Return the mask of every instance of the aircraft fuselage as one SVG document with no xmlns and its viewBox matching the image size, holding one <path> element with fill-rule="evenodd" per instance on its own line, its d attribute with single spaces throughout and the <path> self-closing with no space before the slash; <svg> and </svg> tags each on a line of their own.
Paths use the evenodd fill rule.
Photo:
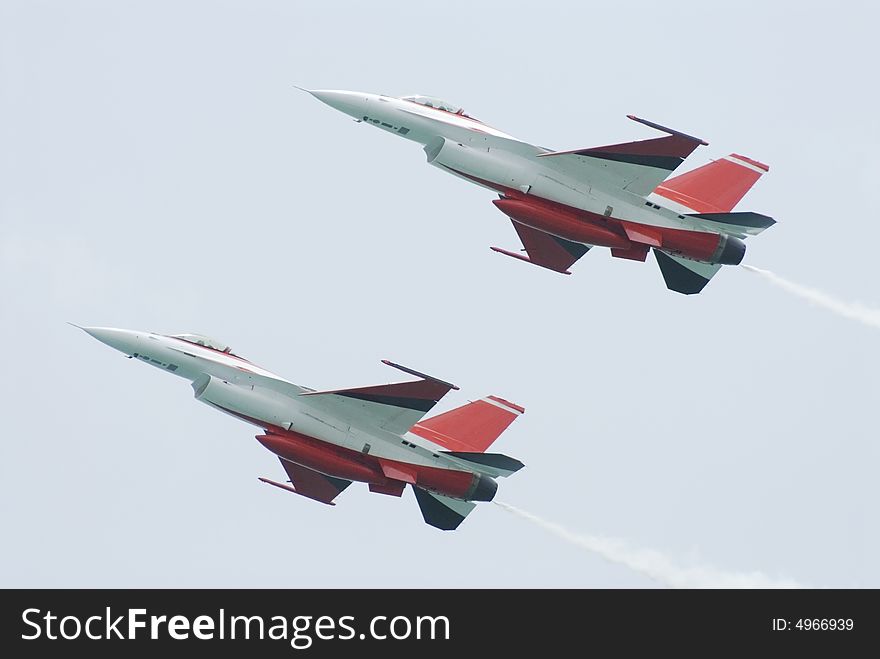
<svg viewBox="0 0 880 659">
<path fill-rule="evenodd" d="M 703 224 L 671 206 L 675 203 L 654 194 L 646 198 L 606 184 L 599 178 L 592 181 L 573 177 L 553 158 L 540 157 L 549 150 L 529 144 L 462 114 L 420 104 L 406 99 L 368 93 L 328 90 L 310 91 L 320 100 L 364 123 L 423 145 L 429 163 L 449 173 L 494 191 L 518 203 L 517 214 L 511 218 L 527 226 L 573 242 L 616 249 L 615 256 L 643 260 L 649 246 L 655 243 L 670 253 L 709 263 L 736 264 L 741 261 L 746 247 L 739 239 L 706 229 Z M 630 235 L 638 235 L 639 241 L 631 240 Z"/>
<path fill-rule="evenodd" d="M 257 437 L 263 446 L 283 459 L 333 477 L 368 483 L 374 491 L 399 496 L 408 481 L 447 496 L 468 500 L 491 500 L 496 488 L 494 479 L 471 471 L 437 445 L 411 432 L 400 436 L 377 428 L 355 427 L 297 399 L 311 390 L 295 384 L 238 356 L 171 336 L 138 331 L 109 328 L 83 328 L 92 336 L 131 357 L 190 381 L 197 400 L 225 413 L 264 429 L 266 433 Z M 389 478 L 388 473 L 396 473 L 400 478 Z"/>
</svg>

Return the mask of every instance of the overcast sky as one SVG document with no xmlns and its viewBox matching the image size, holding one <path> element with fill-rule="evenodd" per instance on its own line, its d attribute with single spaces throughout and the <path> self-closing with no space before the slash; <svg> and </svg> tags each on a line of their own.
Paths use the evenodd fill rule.
<svg viewBox="0 0 880 659">
<path fill-rule="evenodd" d="M 357 123 L 292 86 L 440 96 L 500 130 L 554 149 L 574 149 L 657 135 L 624 117 L 632 113 L 707 139 L 685 169 L 735 151 L 770 164 L 771 170 L 737 208 L 772 215 L 779 223 L 749 244 L 745 262 L 850 299 L 878 306 L 878 120 L 876 3 L 663 2 L 595 3 L 509 2 L 54 2 L 1 0 L 0 5 L 0 330 L 5 366 L 0 383 L 0 586 L 345 586 L 651 587 L 649 580 L 566 544 L 491 504 L 482 504 L 454 534 L 425 526 L 411 491 L 401 499 L 374 495 L 356 483 L 330 508 L 261 484 L 256 477 L 284 478 L 278 461 L 252 438 L 258 430 L 196 402 L 186 381 L 125 359 L 64 321 L 166 332 L 204 332 L 296 383 L 319 388 L 383 383 L 399 376 L 378 361 L 385 357 L 458 384 L 437 411 L 494 392 L 528 409 L 493 448 L 523 460 L 528 467 L 500 484 L 498 498 L 577 531 L 623 538 L 634 546 L 657 549 L 683 565 L 710 564 L 729 571 L 758 571 L 815 586 L 880 586 L 878 449 L 879 333 L 807 305 L 741 269 L 725 268 L 698 297 L 668 292 L 655 263 L 619 260 L 596 248 L 565 277 L 491 253 L 489 246 L 520 247 L 510 223 L 490 202 L 494 195 L 430 167 L 418 145 Z"/>
</svg>

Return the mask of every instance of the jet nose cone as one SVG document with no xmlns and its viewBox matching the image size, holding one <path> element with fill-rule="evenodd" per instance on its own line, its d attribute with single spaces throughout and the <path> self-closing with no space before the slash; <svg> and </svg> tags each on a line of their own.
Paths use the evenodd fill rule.
<svg viewBox="0 0 880 659">
<path fill-rule="evenodd" d="M 127 354 L 135 352 L 138 339 L 138 333 L 128 330 L 105 327 L 79 327 L 85 332 L 101 342 L 111 347 Z"/>
<path fill-rule="evenodd" d="M 317 99 L 339 111 L 359 119 L 363 117 L 363 113 L 369 100 L 369 95 L 364 93 L 340 90 L 306 90 Z"/>
</svg>

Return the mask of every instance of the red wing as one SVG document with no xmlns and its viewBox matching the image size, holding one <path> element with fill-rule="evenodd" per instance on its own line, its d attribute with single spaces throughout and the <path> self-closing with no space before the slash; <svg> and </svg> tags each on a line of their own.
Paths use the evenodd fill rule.
<svg viewBox="0 0 880 659">
<path fill-rule="evenodd" d="M 509 251 L 496 247 L 491 247 L 492 250 L 563 274 L 571 274 L 567 269 L 588 252 L 590 248 L 586 245 L 566 240 L 527 226 L 512 219 L 513 225 L 521 240 L 528 256 Z"/>
<path fill-rule="evenodd" d="M 332 504 L 334 498 L 350 485 L 351 481 L 328 476 L 307 468 L 279 458 L 282 465 L 287 473 L 293 487 L 297 494 L 328 504 Z"/>
</svg>

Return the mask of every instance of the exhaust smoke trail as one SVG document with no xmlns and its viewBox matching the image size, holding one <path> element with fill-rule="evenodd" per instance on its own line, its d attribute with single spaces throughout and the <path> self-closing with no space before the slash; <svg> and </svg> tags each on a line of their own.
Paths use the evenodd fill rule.
<svg viewBox="0 0 880 659">
<path fill-rule="evenodd" d="M 789 579 L 774 579 L 759 572 L 741 573 L 728 573 L 709 566 L 689 567 L 683 568 L 676 565 L 663 554 L 655 550 L 629 548 L 623 540 L 575 533 L 559 525 L 500 501 L 494 501 L 496 505 L 521 518 L 531 522 L 567 542 L 598 555 L 609 562 L 627 567 L 665 586 L 673 588 L 801 588 L 801 584 Z"/>
<path fill-rule="evenodd" d="M 880 310 L 872 308 L 857 302 L 850 303 L 839 300 L 821 291 L 798 284 L 781 277 L 770 271 L 748 265 L 741 265 L 744 269 L 762 276 L 776 286 L 792 294 L 827 310 L 849 319 L 858 321 L 872 327 L 880 329 Z"/>
</svg>

